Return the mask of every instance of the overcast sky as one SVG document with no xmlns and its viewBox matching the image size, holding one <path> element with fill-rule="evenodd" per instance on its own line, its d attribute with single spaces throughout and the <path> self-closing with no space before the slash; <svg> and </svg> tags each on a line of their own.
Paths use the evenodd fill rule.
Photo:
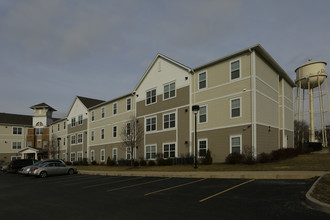
<svg viewBox="0 0 330 220">
<path fill-rule="evenodd" d="M 45 102 L 57 110 L 55 117 L 65 117 L 76 95 L 98 99 L 109 100 L 131 92 L 135 87 L 156 55 L 161 53 L 183 64 L 192 68 L 260 43 L 289 75 L 293 80 L 295 77 L 294 70 L 309 59 L 330 63 L 330 0 L 324 0 L 169 0 L 163 1 L 148 0 L 0 0 L 0 112 L 32 115 L 33 111 L 29 107 L 38 103 Z"/>
</svg>

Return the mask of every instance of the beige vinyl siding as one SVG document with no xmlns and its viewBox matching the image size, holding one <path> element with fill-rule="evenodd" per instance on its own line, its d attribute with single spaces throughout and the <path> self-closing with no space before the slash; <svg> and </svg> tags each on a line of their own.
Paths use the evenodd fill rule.
<svg viewBox="0 0 330 220">
<path fill-rule="evenodd" d="M 256 98 L 257 96 L 257 102 L 256 107 L 257 105 L 256 111 L 257 119 L 257 123 L 265 124 L 271 126 L 278 127 L 279 125 L 279 112 L 278 103 L 277 103 L 270 99 L 258 93 L 257 92 Z"/>
<path fill-rule="evenodd" d="M 257 130 L 258 134 L 257 139 L 257 146 L 258 146 L 257 150 L 257 154 L 259 154 L 263 152 L 268 153 L 269 153 L 274 150 L 278 149 L 279 145 L 279 133 L 280 133 L 278 128 L 271 127 L 267 126 L 257 125 Z"/>
<path fill-rule="evenodd" d="M 272 88 L 276 90 L 278 89 L 279 79 L 279 74 L 272 68 L 258 55 L 256 55 L 256 74 L 258 78 L 259 78 L 266 83 Z"/>
</svg>

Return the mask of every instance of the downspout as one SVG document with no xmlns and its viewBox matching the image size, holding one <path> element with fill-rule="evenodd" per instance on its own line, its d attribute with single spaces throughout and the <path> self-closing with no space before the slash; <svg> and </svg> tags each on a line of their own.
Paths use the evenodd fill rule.
<svg viewBox="0 0 330 220">
<path fill-rule="evenodd" d="M 193 69 L 190 69 L 189 72 L 191 75 L 190 85 L 189 87 L 190 91 L 189 104 L 189 111 L 188 109 L 189 117 L 189 143 L 188 141 L 189 147 L 189 155 L 192 155 L 192 127 L 191 129 L 192 122 L 192 118 L 190 112 L 191 114 L 192 105 L 194 105 L 195 104 L 195 73 Z M 192 97 L 193 95 L 194 97 Z"/>
<path fill-rule="evenodd" d="M 251 117 L 252 137 L 252 149 L 254 158 L 258 157 L 257 156 L 257 136 L 256 109 L 257 111 L 256 106 L 256 62 L 255 51 L 250 48 L 249 50 L 251 53 L 250 57 L 251 65 L 251 109 Z"/>
</svg>

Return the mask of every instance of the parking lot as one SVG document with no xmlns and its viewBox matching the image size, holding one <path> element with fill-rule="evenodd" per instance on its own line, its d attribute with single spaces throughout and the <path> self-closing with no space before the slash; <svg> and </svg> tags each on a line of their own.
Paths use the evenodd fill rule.
<svg viewBox="0 0 330 220">
<path fill-rule="evenodd" d="M 291 218 L 314 219 L 329 219 L 329 215 L 309 208 L 304 203 L 304 196 L 313 183 L 313 180 L 265 180 L 243 179 L 201 179 L 181 178 L 147 177 L 98 176 L 86 175 L 60 176 L 49 177 L 44 179 L 31 177 L 27 177 L 14 174 L 0 175 L 0 212 L 4 219 L 122 219 L 130 218 L 135 219 L 180 219 L 184 218 L 195 219 L 287 219 Z"/>
</svg>

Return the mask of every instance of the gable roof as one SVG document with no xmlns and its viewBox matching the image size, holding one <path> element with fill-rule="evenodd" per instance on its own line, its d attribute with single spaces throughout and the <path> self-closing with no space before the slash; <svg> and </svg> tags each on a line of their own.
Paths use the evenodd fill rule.
<svg viewBox="0 0 330 220">
<path fill-rule="evenodd" d="M 220 62 L 222 62 L 226 60 L 231 59 L 242 54 L 253 51 L 253 50 L 261 56 L 274 70 L 278 72 L 280 76 L 284 78 L 292 87 L 295 87 L 295 83 L 293 81 L 288 75 L 282 68 L 271 56 L 260 44 L 258 44 L 239 51 L 221 58 L 207 63 L 200 66 L 194 68 L 194 71 L 197 71 L 203 68 L 205 68 L 209 66 L 214 65 Z"/>
<path fill-rule="evenodd" d="M 80 96 L 77 96 L 78 99 L 84 104 L 87 109 L 91 108 L 92 107 L 101 103 L 106 102 L 103 100 L 101 100 L 89 98 Z"/>
<path fill-rule="evenodd" d="M 99 104 L 93 106 L 89 108 L 88 109 L 88 110 L 92 110 L 97 108 L 101 106 L 103 106 L 112 102 L 114 102 L 124 98 L 129 97 L 135 94 L 131 93 L 128 93 L 128 94 L 123 95 L 119 97 L 117 97 L 113 99 L 106 101 L 103 102 Z"/>
<path fill-rule="evenodd" d="M 43 103 L 38 104 L 30 107 L 32 109 L 45 108 L 49 108 L 47 109 L 54 111 L 58 111 L 56 110 L 47 104 L 43 102 Z"/>
<path fill-rule="evenodd" d="M 154 58 L 152 62 L 147 69 L 144 74 L 140 81 L 138 83 L 134 90 L 135 91 L 136 91 L 143 81 L 147 75 L 150 70 L 157 60 L 157 59 L 161 58 L 171 63 L 180 68 L 185 69 L 185 70 L 190 72 L 191 70 L 192 69 L 188 67 L 168 57 L 159 53 L 158 53 L 155 58 Z"/>
<path fill-rule="evenodd" d="M 4 113 L 0 113 L 0 124 L 15 125 L 21 125 L 28 126 L 32 126 L 33 120 L 33 116 L 23 115 L 14 114 Z"/>
</svg>

